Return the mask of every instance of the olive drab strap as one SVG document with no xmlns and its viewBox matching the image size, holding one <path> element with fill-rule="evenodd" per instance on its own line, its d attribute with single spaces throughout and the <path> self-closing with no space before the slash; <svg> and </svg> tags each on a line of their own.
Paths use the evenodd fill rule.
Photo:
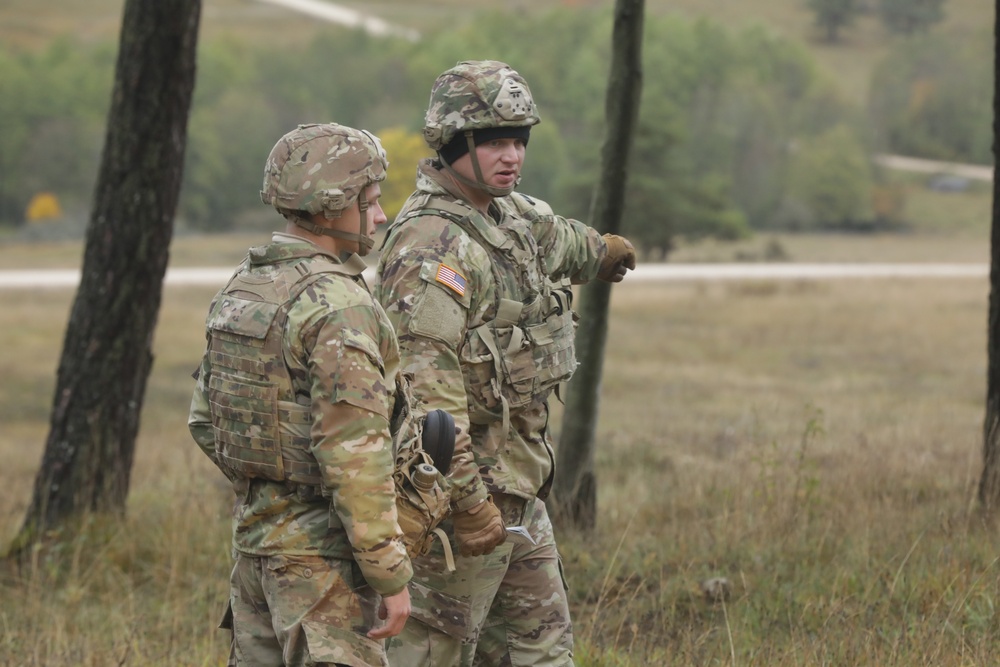
<svg viewBox="0 0 1000 667">
<path fill-rule="evenodd" d="M 569 277 L 554 281 L 549 278 L 546 317 L 547 332 L 543 335 L 551 346 L 545 373 L 549 379 L 542 382 L 552 384 L 557 398 L 562 402 L 560 391 L 563 384 L 570 379 L 576 366 L 575 353 L 575 330 L 578 317 L 572 307 L 573 298 L 572 283 Z M 546 203 L 537 201 L 525 194 L 515 192 L 505 199 L 513 206 L 519 215 L 531 223 L 535 223 L 544 217 L 555 216 L 554 212 Z"/>
<path fill-rule="evenodd" d="M 321 477 L 318 464 L 310 451 L 312 417 L 310 407 L 297 404 L 288 368 L 283 360 L 282 336 L 290 307 L 306 289 L 325 274 L 335 273 L 359 279 L 365 267 L 363 260 L 339 264 L 318 255 L 280 269 L 266 278 L 254 276 L 248 257 L 213 303 L 207 323 L 211 369 L 209 384 L 216 452 L 220 462 L 241 476 L 302 485 L 310 490 L 305 495 L 317 495 Z"/>
<path fill-rule="evenodd" d="M 509 401 L 499 384 L 504 375 L 502 361 L 505 357 L 504 352 L 511 354 L 520 349 L 524 338 L 524 333 L 517 325 L 524 304 L 508 299 L 500 299 L 497 315 L 493 322 L 486 323 L 476 328 L 475 332 L 490 351 L 493 359 L 495 368 L 494 387 L 495 394 L 500 398 L 502 409 L 503 434 L 509 431 L 510 416 L 510 408 Z M 495 333 L 497 327 L 511 327 L 511 339 L 503 351 L 499 350 L 497 337 Z"/>
</svg>

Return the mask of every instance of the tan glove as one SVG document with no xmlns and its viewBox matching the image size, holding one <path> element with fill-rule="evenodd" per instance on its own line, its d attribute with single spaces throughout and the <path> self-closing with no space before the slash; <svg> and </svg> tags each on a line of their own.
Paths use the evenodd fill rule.
<svg viewBox="0 0 1000 667">
<path fill-rule="evenodd" d="M 598 279 L 614 283 L 621 282 L 625 275 L 627 270 L 635 269 L 636 263 L 636 255 L 634 247 L 629 240 L 621 236 L 606 233 L 603 237 L 607 245 L 607 254 L 602 261 L 597 275 Z"/>
<path fill-rule="evenodd" d="M 462 556 L 478 556 L 492 553 L 495 548 L 506 540 L 506 532 L 499 509 L 495 505 L 491 496 L 484 501 L 464 512 L 453 512 L 452 517 L 455 537 L 458 543 L 459 551 Z"/>
</svg>

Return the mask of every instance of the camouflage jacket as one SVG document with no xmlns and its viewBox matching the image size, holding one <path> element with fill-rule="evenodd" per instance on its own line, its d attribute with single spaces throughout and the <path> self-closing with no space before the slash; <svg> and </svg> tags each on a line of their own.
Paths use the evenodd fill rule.
<svg viewBox="0 0 1000 667">
<path fill-rule="evenodd" d="M 230 282 L 213 301 L 206 324 L 208 348 L 199 371 L 189 416 L 189 427 L 198 445 L 232 481 L 237 497 L 234 513 L 234 549 L 247 555 L 308 554 L 356 560 L 370 586 L 386 596 L 401 591 L 413 574 L 397 525 L 389 419 L 395 378 L 399 363 L 398 344 L 385 313 L 368 291 L 361 276 L 364 262 L 356 256 L 343 263 L 305 240 L 278 234 L 273 244 L 252 248 Z M 278 441 L 278 456 L 266 449 Z"/>
<path fill-rule="evenodd" d="M 541 375 L 552 381 L 565 380 L 575 365 L 572 344 L 572 320 L 567 287 L 561 292 L 552 286 L 557 281 L 580 283 L 594 279 L 607 247 L 597 231 L 579 222 L 556 216 L 545 204 L 516 193 L 493 201 L 489 218 L 465 204 L 432 159 L 420 163 L 416 191 L 410 196 L 386 236 L 378 268 L 378 282 L 374 291 L 400 336 L 401 368 L 413 377 L 412 389 L 425 409 L 444 409 L 454 415 L 458 432 L 450 475 L 453 507 L 459 512 L 479 502 L 489 493 L 504 493 L 526 498 L 546 495 L 555 459 L 546 435 L 548 413 L 547 400 L 554 384 L 537 382 Z M 535 358 L 512 372 L 497 359 L 513 348 L 535 350 Z M 558 337 L 564 341 L 541 356 L 536 342 Z M 505 374 L 509 390 L 503 407 L 499 403 L 498 377 Z"/>
</svg>

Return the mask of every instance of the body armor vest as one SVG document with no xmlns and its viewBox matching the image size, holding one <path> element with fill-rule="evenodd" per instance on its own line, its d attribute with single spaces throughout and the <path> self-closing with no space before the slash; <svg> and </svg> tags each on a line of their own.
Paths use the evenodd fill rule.
<svg viewBox="0 0 1000 667">
<path fill-rule="evenodd" d="M 317 255 L 297 262 L 256 268 L 249 259 L 234 275 L 213 303 L 208 322 L 211 374 L 208 385 L 216 452 L 219 462 L 243 476 L 319 487 L 321 479 L 318 464 L 310 451 L 312 415 L 310 405 L 299 405 L 283 355 L 282 340 L 290 307 L 305 289 L 325 274 L 360 275 L 364 268 L 364 262 L 339 264 Z"/>
<path fill-rule="evenodd" d="M 524 238 L 529 247 L 523 248 L 466 205 L 446 198 L 430 196 L 424 204 L 398 222 L 423 215 L 435 215 L 453 221 L 488 252 L 495 284 L 495 299 L 492 319 L 468 331 L 459 353 L 463 365 L 470 420 L 472 424 L 487 424 L 503 420 L 505 433 L 509 427 L 509 413 L 545 397 L 552 388 L 571 377 L 577 365 L 574 345 L 575 327 L 570 288 L 560 289 L 549 282 L 533 238 Z M 529 280 L 529 266 L 541 280 Z"/>
</svg>

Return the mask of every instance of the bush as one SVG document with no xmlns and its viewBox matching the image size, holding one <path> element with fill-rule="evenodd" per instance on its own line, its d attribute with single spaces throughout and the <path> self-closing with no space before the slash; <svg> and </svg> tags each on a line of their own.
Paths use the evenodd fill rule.
<svg viewBox="0 0 1000 667">
<path fill-rule="evenodd" d="M 897 44 L 875 70 L 870 99 L 869 118 L 881 149 L 887 152 L 939 160 L 992 164 L 992 57 L 992 37 L 985 31 L 962 43 L 936 36 L 914 38 Z"/>
<path fill-rule="evenodd" d="M 793 158 L 789 181 L 789 190 L 786 204 L 784 226 L 797 229 L 848 229 L 871 217 L 870 204 L 873 183 L 871 165 L 866 151 L 852 130 L 844 125 L 839 125 L 811 139 L 803 141 Z"/>
</svg>

